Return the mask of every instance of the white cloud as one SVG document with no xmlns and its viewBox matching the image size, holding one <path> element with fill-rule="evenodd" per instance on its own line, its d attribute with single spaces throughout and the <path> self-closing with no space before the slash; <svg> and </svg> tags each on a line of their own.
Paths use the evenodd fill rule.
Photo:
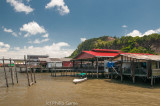
<svg viewBox="0 0 160 106">
<path fill-rule="evenodd" d="M 16 37 L 19 36 L 14 32 L 11 34 Z"/>
<path fill-rule="evenodd" d="M 41 36 L 47 38 L 48 38 L 49 34 L 48 36 L 48 33 L 45 34 Z"/>
<path fill-rule="evenodd" d="M 8 29 L 4 28 L 4 32 L 12 33 L 13 32 L 12 29 Z"/>
<path fill-rule="evenodd" d="M 142 37 L 143 36 L 141 32 L 137 30 L 134 30 L 130 33 L 126 35 L 129 36 L 136 37 L 137 36 Z"/>
<path fill-rule="evenodd" d="M 14 50 L 18 50 L 16 51 L 20 50 L 20 47 L 14 47 Z"/>
<path fill-rule="evenodd" d="M 20 31 L 28 32 L 23 36 L 26 37 L 33 35 L 39 34 L 46 33 L 46 31 L 43 26 L 41 26 L 36 22 L 32 21 L 34 22 L 29 22 L 28 24 L 24 24 L 20 29 Z"/>
<path fill-rule="evenodd" d="M 70 11 L 67 5 L 66 6 L 64 0 L 52 0 L 44 7 L 47 8 L 52 8 L 56 7 L 60 14 L 63 15 L 68 14 Z"/>
<path fill-rule="evenodd" d="M 30 54 L 31 56 L 31 54 L 34 55 L 32 54 L 37 55 L 44 55 L 48 54 L 51 57 L 66 57 L 71 55 L 71 53 L 75 50 L 69 49 L 64 49 L 64 47 L 69 47 L 70 45 L 68 43 L 64 42 L 60 42 L 58 43 L 54 43 L 51 45 L 40 47 L 29 46 L 29 47 L 24 46 L 24 48 L 15 47 L 14 50 L 12 50 L 2 51 L 0 48 L 0 52 L 1 56 L 4 56 L 6 58 L 19 58 L 23 59 L 24 55 Z M 1 46 L 1 42 L 0 44 Z"/>
<path fill-rule="evenodd" d="M 123 28 L 127 28 L 129 26 L 126 25 L 122 25 Z"/>
<path fill-rule="evenodd" d="M 126 36 L 130 36 L 135 37 L 137 36 L 142 37 L 145 35 L 149 35 L 155 33 L 160 33 L 160 28 L 159 28 L 155 30 L 149 30 L 143 33 L 141 33 L 141 32 L 137 30 L 133 30 L 132 32 L 127 34 Z"/>
<path fill-rule="evenodd" d="M 10 49 L 10 45 L 8 44 L 3 43 L 5 42 L 0 42 L 0 52 L 6 52 Z"/>
<path fill-rule="evenodd" d="M 80 38 L 81 42 L 84 42 L 86 39 L 87 38 Z"/>
<path fill-rule="evenodd" d="M 5 32 L 10 33 L 14 36 L 17 37 L 18 36 L 12 29 L 8 29 L 4 27 L 2 27 L 4 31 Z"/>
<path fill-rule="evenodd" d="M 33 43 L 38 44 L 41 42 L 39 39 L 35 39 L 37 40 L 33 41 Z"/>
<path fill-rule="evenodd" d="M 45 39 L 41 39 L 43 40 L 36 39 L 32 42 L 31 40 L 27 42 L 30 43 L 38 44 L 43 43 L 49 41 L 49 39 L 47 38 Z"/>
<path fill-rule="evenodd" d="M 29 3 L 31 0 L 25 0 Z"/>
<path fill-rule="evenodd" d="M 40 41 L 42 42 L 46 42 L 50 40 L 47 38 L 42 40 Z"/>
<path fill-rule="evenodd" d="M 149 30 L 147 31 L 142 35 L 149 35 L 157 32 L 158 33 L 157 31 L 153 30 Z"/>
<path fill-rule="evenodd" d="M 21 1 L 15 0 L 6 0 L 7 3 L 10 3 L 11 6 L 13 6 L 16 12 L 25 12 L 27 14 L 33 11 L 34 9 L 29 6 L 27 6 L 23 3 Z"/>
</svg>

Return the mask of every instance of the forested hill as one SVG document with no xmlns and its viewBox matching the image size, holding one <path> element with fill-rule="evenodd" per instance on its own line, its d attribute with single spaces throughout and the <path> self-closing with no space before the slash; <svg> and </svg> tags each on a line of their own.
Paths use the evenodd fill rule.
<svg viewBox="0 0 160 106">
<path fill-rule="evenodd" d="M 140 37 L 123 36 L 121 38 L 105 36 L 102 37 L 89 39 L 85 41 L 80 44 L 79 45 L 77 49 L 72 53 L 70 57 L 74 57 L 80 53 L 80 52 L 84 50 L 99 49 L 114 49 L 121 50 L 125 52 L 136 53 L 146 53 L 159 54 L 160 52 L 160 34 L 151 34 L 151 35 Z"/>
</svg>

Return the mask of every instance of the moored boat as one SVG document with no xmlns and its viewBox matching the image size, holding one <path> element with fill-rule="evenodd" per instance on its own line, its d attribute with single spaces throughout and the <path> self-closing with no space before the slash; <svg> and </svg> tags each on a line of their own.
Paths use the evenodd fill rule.
<svg viewBox="0 0 160 106">
<path fill-rule="evenodd" d="M 82 82 L 87 80 L 87 76 L 86 78 L 79 79 L 75 79 L 74 78 L 73 83 L 78 84 L 76 83 Z"/>
</svg>

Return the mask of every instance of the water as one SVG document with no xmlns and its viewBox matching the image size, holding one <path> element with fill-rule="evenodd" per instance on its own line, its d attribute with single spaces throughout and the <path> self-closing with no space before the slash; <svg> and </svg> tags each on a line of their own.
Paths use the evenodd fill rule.
<svg viewBox="0 0 160 106">
<path fill-rule="evenodd" d="M 18 73 L 19 80 L 19 84 L 15 84 L 13 87 L 11 83 L 10 73 L 7 70 L 7 74 L 9 79 L 10 84 L 8 89 L 5 84 L 4 73 L 2 69 L 0 71 L 0 106 L 61 106 L 65 105 L 72 106 L 97 106 L 118 105 L 159 105 L 160 103 L 160 88 L 158 84 L 154 88 L 150 88 L 149 84 L 139 83 L 135 85 L 128 82 L 121 83 L 121 82 L 116 80 L 102 79 L 91 79 L 79 84 L 73 84 L 72 81 L 75 78 L 69 76 L 65 77 L 52 77 L 51 78 L 50 73 L 36 73 L 37 83 L 30 87 L 27 86 L 27 77 L 25 73 Z"/>
</svg>

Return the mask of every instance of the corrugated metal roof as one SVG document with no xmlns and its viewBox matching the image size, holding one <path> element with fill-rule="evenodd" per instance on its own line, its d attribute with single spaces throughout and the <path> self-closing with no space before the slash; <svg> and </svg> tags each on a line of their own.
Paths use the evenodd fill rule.
<svg viewBox="0 0 160 106">
<path fill-rule="evenodd" d="M 40 62 L 41 61 L 45 61 L 46 62 L 51 60 L 48 58 L 38 58 Z"/>
<path fill-rule="evenodd" d="M 142 60 L 147 60 L 160 61 L 160 55 L 156 55 L 148 54 L 149 55 L 145 54 L 131 54 L 127 53 L 129 54 L 120 54 L 120 55 L 128 57 L 137 59 Z"/>
<path fill-rule="evenodd" d="M 80 53 L 82 54 L 80 54 L 76 57 L 73 59 L 86 59 L 98 57 L 114 57 L 120 54 L 120 52 L 119 54 L 120 50 L 104 49 L 94 49 L 90 51 L 84 51 Z"/>
<path fill-rule="evenodd" d="M 104 52 L 100 52 L 88 51 L 84 51 L 82 52 L 88 53 L 95 56 L 96 57 L 114 57 L 118 55 L 120 54 L 118 53 L 110 53 L 106 52 L 108 53 Z"/>
<path fill-rule="evenodd" d="M 39 61 L 52 62 L 56 62 L 69 61 L 72 59 L 70 58 L 39 58 Z"/>
<path fill-rule="evenodd" d="M 72 58 L 60 58 L 61 61 L 68 61 L 72 60 Z"/>
</svg>

